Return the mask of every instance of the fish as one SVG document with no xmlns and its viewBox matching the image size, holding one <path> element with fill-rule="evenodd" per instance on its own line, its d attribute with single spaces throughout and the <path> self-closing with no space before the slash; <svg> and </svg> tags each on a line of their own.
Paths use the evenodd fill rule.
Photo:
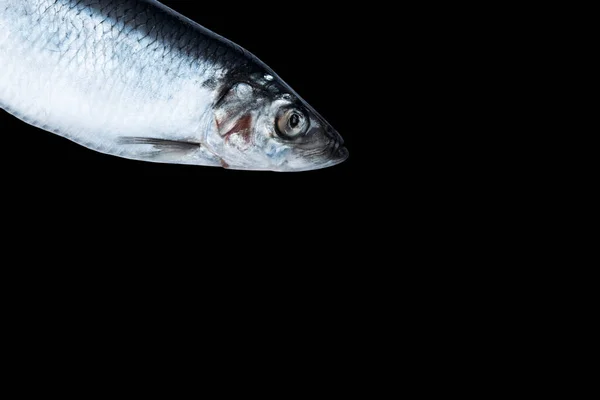
<svg viewBox="0 0 600 400">
<path fill-rule="evenodd" d="M 31 125 L 56 134 L 95 151 L 128 159 L 159 163 L 220 167 L 238 170 L 296 172 L 327 168 L 344 162 L 350 156 L 339 133 L 268 66 L 242 47 L 207 29 L 156 0 L 0 0 L 0 108 Z"/>
</svg>

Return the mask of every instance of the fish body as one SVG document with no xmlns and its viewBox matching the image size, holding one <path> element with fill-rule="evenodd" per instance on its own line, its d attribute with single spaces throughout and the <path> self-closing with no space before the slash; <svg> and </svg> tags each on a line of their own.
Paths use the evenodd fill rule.
<svg viewBox="0 0 600 400">
<path fill-rule="evenodd" d="M 245 50 L 154 0 L 0 0 L 0 107 L 28 123 L 62 136 L 96 151 L 127 158 L 154 162 L 226 167 L 236 169 L 286 171 L 302 171 L 327 167 L 344 161 L 348 155 L 340 135 L 265 64 Z"/>
</svg>

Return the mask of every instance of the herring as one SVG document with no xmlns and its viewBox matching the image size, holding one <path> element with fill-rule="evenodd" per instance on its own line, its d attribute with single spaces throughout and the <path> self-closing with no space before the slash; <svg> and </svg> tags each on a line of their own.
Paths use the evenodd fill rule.
<svg viewBox="0 0 600 400">
<path fill-rule="evenodd" d="M 0 0 L 0 107 L 29 124 L 57 134 L 96 151 L 121 157 L 152 162 L 212 166 L 243 170 L 304 171 L 329 167 L 343 162 L 349 156 L 341 136 L 273 71 L 249 52 L 154 0 Z"/>
</svg>

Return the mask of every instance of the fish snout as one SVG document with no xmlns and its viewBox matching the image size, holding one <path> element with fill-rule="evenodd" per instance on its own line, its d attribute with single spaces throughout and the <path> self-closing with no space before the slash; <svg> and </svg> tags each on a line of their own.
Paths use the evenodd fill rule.
<svg viewBox="0 0 600 400">
<path fill-rule="evenodd" d="M 349 152 L 344 145 L 345 144 L 344 140 L 339 133 L 332 128 L 326 130 L 326 135 L 330 138 L 331 142 L 331 156 L 334 161 L 340 163 L 348 159 L 349 155 Z"/>
<path fill-rule="evenodd" d="M 343 146 L 345 142 L 341 135 L 334 129 L 332 127 L 328 126 L 325 132 L 328 138 L 339 144 L 341 146 Z"/>
</svg>

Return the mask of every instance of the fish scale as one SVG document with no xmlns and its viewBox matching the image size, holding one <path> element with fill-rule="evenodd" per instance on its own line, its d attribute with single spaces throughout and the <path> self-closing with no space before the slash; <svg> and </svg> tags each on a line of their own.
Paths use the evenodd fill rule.
<svg viewBox="0 0 600 400">
<path fill-rule="evenodd" d="M 143 161 L 228 167 L 242 169 L 287 171 L 320 168 L 339 163 L 344 154 L 328 154 L 341 140 L 338 134 L 271 70 L 250 53 L 154 0 L 0 0 L 0 106 L 20 119 L 100 152 Z M 294 107 L 308 118 L 293 121 L 308 121 L 303 128 L 306 140 L 311 139 L 323 147 L 320 161 L 315 158 L 301 160 L 300 148 L 286 136 L 277 132 L 277 126 L 292 130 L 276 120 L 284 115 L 274 108 L 274 104 L 284 107 Z M 253 96 L 268 96 L 270 102 L 228 96 L 226 102 L 219 102 L 227 92 L 236 87 L 238 81 L 254 85 Z M 242 123 L 233 120 L 224 125 L 239 126 L 240 132 L 219 132 L 219 119 L 241 118 Z M 293 100 L 282 102 L 284 94 Z M 263 150 L 278 147 L 278 152 Z M 235 138 L 243 133 L 243 140 Z"/>
</svg>

